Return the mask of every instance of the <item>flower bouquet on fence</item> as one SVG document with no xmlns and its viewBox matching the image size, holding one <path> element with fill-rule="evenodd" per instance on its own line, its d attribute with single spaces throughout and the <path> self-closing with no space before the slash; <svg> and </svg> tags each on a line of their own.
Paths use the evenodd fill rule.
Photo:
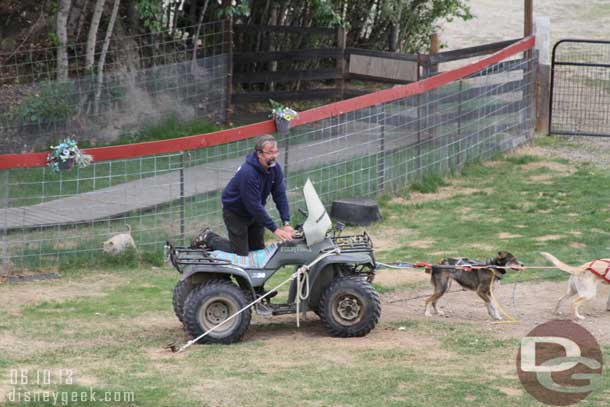
<svg viewBox="0 0 610 407">
<path fill-rule="evenodd" d="M 298 117 L 298 113 L 294 110 L 283 105 L 276 101 L 269 99 L 270 103 L 272 107 L 272 116 L 275 121 L 276 127 L 277 132 L 281 135 L 285 135 L 289 133 L 290 126 L 290 122 Z"/>
<path fill-rule="evenodd" d="M 58 172 L 61 170 L 70 170 L 75 164 L 82 168 L 88 166 L 92 161 L 92 156 L 81 152 L 75 140 L 68 138 L 62 141 L 61 143 L 56 146 L 51 146 L 51 152 L 47 158 L 47 166 L 54 172 Z"/>
</svg>

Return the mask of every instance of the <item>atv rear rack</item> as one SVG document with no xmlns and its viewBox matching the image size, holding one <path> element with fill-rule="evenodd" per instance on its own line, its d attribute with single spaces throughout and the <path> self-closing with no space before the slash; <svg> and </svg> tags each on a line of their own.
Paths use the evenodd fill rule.
<svg viewBox="0 0 610 407">
<path fill-rule="evenodd" d="M 170 262 L 178 271 L 182 273 L 182 267 L 190 265 L 232 265 L 231 261 L 211 257 L 206 250 L 199 248 L 193 248 L 177 246 L 173 246 L 170 242 L 166 242 L 164 248 L 166 260 Z"/>
</svg>

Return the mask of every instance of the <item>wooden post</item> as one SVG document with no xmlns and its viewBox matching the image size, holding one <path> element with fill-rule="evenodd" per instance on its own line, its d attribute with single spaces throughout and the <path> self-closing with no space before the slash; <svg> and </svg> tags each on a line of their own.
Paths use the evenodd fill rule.
<svg viewBox="0 0 610 407">
<path fill-rule="evenodd" d="M 527 102 L 531 101 L 532 96 L 534 99 L 534 106 L 535 104 L 535 75 L 536 73 L 532 65 L 532 50 L 530 49 L 524 53 L 524 56 L 528 62 L 527 63 L 527 70 L 529 74 L 524 78 L 527 82 L 526 89 L 523 96 Z M 533 34 L 533 0 L 524 0 L 524 38 Z M 534 128 L 535 126 L 535 117 L 532 117 L 532 110 L 528 108 L 525 114 L 527 123 L 532 123 L 532 119 L 534 119 Z"/>
<path fill-rule="evenodd" d="M 551 72 L 550 49 L 550 18 L 545 16 L 535 17 L 534 31 L 536 38 L 536 45 L 535 47 L 538 52 L 538 57 L 536 87 L 536 124 L 535 131 L 544 135 L 548 135 L 550 130 L 548 126 L 549 125 L 550 105 L 550 80 Z"/>
<path fill-rule="evenodd" d="M 524 37 L 530 36 L 533 32 L 533 0 L 524 0 Z"/>
<path fill-rule="evenodd" d="M 378 172 L 379 180 L 379 193 L 385 193 L 385 109 L 384 105 L 380 105 L 376 108 L 378 109 L 377 113 L 378 113 L 377 117 L 378 123 L 380 130 L 380 136 Z"/>
<path fill-rule="evenodd" d="M 339 98 L 341 101 L 344 97 L 345 87 L 345 78 L 347 70 L 346 67 L 347 65 L 346 60 L 347 56 L 345 52 L 346 44 L 346 33 L 344 27 L 337 27 L 337 47 L 339 50 L 339 55 L 336 60 L 336 68 L 340 74 L 340 78 L 336 80 Z"/>
<path fill-rule="evenodd" d="M 431 37 L 431 41 L 430 54 L 431 55 L 439 53 L 440 49 L 440 41 L 439 34 L 437 33 L 433 33 Z M 434 75 L 434 74 L 438 73 L 438 64 L 433 64 L 429 66 L 431 67 L 429 72 L 430 76 Z"/>
<path fill-rule="evenodd" d="M 185 169 L 184 155 L 185 155 L 184 151 L 180 151 L 180 168 L 179 172 L 180 176 L 180 239 L 183 245 L 185 242 L 185 186 L 184 167 Z"/>
<path fill-rule="evenodd" d="M 438 100 L 437 96 L 439 92 L 439 88 L 426 91 L 426 98 L 427 102 L 426 104 L 429 108 L 427 113 L 429 117 L 427 119 L 431 125 L 428 130 L 430 138 L 430 143 L 435 147 L 439 142 L 438 138 L 439 130 L 437 126 L 436 127 L 438 112 Z M 430 57 L 436 56 L 440 49 L 440 39 L 438 33 L 433 33 L 431 37 Z M 429 66 L 428 76 L 433 76 L 439 73 L 439 65 L 436 63 L 431 63 Z"/>
<path fill-rule="evenodd" d="M 225 55 L 227 63 L 226 101 L 225 112 L 225 122 L 228 126 L 231 124 L 232 104 L 231 100 L 233 85 L 233 30 L 232 32 L 233 19 L 231 14 L 227 13 L 224 20 L 223 41 L 223 52 Z M 223 0 L 223 6 L 226 10 L 232 6 L 232 0 Z"/>
<path fill-rule="evenodd" d="M 0 277 L 9 277 L 9 267 L 8 236 L 8 224 L 9 192 L 9 169 L 0 171 L 0 183 L 2 184 L 2 188 L 0 188 L 0 208 L 4 209 L 5 215 L 3 220 L 4 224 L 1 231 L 2 233 L 2 268 L 0 271 Z"/>
</svg>

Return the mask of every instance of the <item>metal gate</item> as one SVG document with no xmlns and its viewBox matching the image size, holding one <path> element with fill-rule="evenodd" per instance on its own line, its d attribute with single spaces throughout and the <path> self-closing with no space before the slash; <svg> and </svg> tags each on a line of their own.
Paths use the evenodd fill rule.
<svg viewBox="0 0 610 407">
<path fill-rule="evenodd" d="M 594 136 L 610 137 L 610 41 L 563 39 L 556 43 L 553 49 L 552 56 L 549 127 L 550 134 Z"/>
</svg>

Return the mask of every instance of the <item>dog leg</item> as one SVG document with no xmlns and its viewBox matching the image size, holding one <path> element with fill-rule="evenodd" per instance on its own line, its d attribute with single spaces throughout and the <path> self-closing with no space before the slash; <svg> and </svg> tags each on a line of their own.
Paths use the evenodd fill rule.
<svg viewBox="0 0 610 407">
<path fill-rule="evenodd" d="M 426 300 L 425 305 L 425 316 L 430 317 L 433 313 L 442 316 L 446 315 L 442 311 L 437 308 L 437 301 L 446 293 L 450 286 L 451 282 L 449 278 L 433 274 L 431 277 L 431 281 L 433 285 L 434 289 L 434 293 Z"/>
<path fill-rule="evenodd" d="M 477 295 L 485 302 L 486 308 L 491 319 L 496 320 L 503 320 L 497 309 L 491 300 L 490 295 L 487 291 L 487 287 L 480 287 L 477 291 Z"/>
<path fill-rule="evenodd" d="M 496 307 L 494 303 L 491 301 L 487 303 L 486 304 L 488 312 L 488 313 L 492 319 L 497 320 L 501 320 L 503 319 Z"/>
<path fill-rule="evenodd" d="M 607 300 L 606 310 L 609 311 L 610 311 L 610 295 L 609 293 L 608 302 Z"/>
<path fill-rule="evenodd" d="M 579 310 L 580 306 L 588 299 L 585 297 L 579 296 L 574 300 L 572 304 L 575 317 L 580 320 L 584 320 L 586 318 L 580 314 Z"/>
<path fill-rule="evenodd" d="M 425 303 L 425 316 L 427 317 L 431 317 L 432 315 L 430 308 L 432 308 L 430 301 L 432 297 L 431 297 L 427 299 Z"/>
<path fill-rule="evenodd" d="M 440 297 L 439 293 L 434 293 L 426 300 L 425 305 L 425 316 L 428 317 L 432 316 L 432 314 L 444 315 L 444 313 L 437 308 L 437 302 Z"/>
<path fill-rule="evenodd" d="M 561 315 L 561 313 L 559 310 L 562 301 L 573 296 L 577 294 L 577 290 L 572 279 L 573 278 L 570 278 L 567 291 L 566 290 L 566 294 L 559 299 L 555 307 L 554 312 L 556 314 Z"/>
<path fill-rule="evenodd" d="M 596 292 L 594 290 L 587 292 L 578 296 L 573 302 L 574 311 L 574 315 L 579 319 L 584 321 L 585 317 L 581 315 L 579 311 L 580 307 L 586 303 L 588 301 L 592 300 L 595 296 Z"/>
</svg>

